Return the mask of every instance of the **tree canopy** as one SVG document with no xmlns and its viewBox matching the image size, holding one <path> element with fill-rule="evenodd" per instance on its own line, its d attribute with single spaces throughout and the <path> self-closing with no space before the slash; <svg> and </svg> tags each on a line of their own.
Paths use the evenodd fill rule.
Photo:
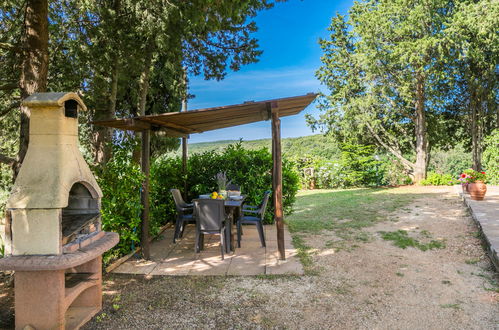
<svg viewBox="0 0 499 330">
<path fill-rule="evenodd" d="M 36 91 L 79 91 L 91 111 L 85 121 L 158 112 L 179 111 L 180 101 L 187 93 L 185 74 L 203 75 L 207 79 L 223 79 L 228 70 L 238 70 L 241 66 L 257 61 L 261 51 L 253 34 L 258 28 L 252 19 L 259 11 L 271 8 L 275 2 L 271 0 L 211 0 L 148 2 L 133 0 L 38 1 L 30 0 L 24 1 L 11 0 L 2 2 L 0 9 L 0 66 L 3 73 L 0 85 L 0 111 L 2 132 L 9 132 L 8 127 L 21 125 L 21 131 L 26 135 L 26 125 L 21 124 L 19 113 L 19 99 Z M 95 162 L 102 163 L 109 159 L 110 151 L 105 142 L 113 139 L 112 130 L 95 127 L 92 132 L 86 128 L 87 140 L 91 140 Z M 27 136 L 9 133 L 5 137 L 6 145 L 1 146 L 2 163 L 12 165 L 17 149 L 10 147 L 17 139 L 22 150 L 27 144 Z M 31 65 L 31 71 L 22 69 L 30 55 L 35 53 L 47 60 L 47 64 L 41 66 Z M 45 71 L 30 92 L 23 92 L 28 81 L 26 74 L 39 74 L 41 67 Z M 48 49 L 35 49 L 26 36 L 32 36 L 35 43 L 48 44 Z M 45 28 L 47 34 L 29 34 L 29 26 Z M 177 140 L 166 143 L 175 146 L 179 144 Z M 36 58 L 32 58 L 32 64 L 41 63 Z M 31 20 L 27 12 L 37 14 Z M 163 143 L 156 141 L 153 145 L 160 147 Z"/>
<path fill-rule="evenodd" d="M 491 68 L 490 61 L 497 46 L 497 36 L 492 36 L 494 16 L 498 12 L 491 0 L 487 4 L 464 1 L 366 0 L 354 3 L 347 17 L 339 15 L 332 18 L 329 38 L 319 41 L 324 54 L 321 59 L 323 64 L 317 72 L 317 76 L 330 92 L 322 97 L 319 107 L 324 113 L 318 118 L 309 118 L 309 123 L 315 128 L 321 127 L 345 140 L 351 139 L 368 143 L 375 143 L 397 157 L 418 182 L 425 177 L 429 151 L 434 146 L 449 146 L 456 142 L 456 126 L 460 125 L 462 114 L 470 111 L 468 104 L 458 101 L 462 86 L 456 83 L 465 76 L 462 53 L 474 50 L 472 59 Z M 490 95 L 497 95 L 497 75 L 488 70 L 489 74 L 475 77 Z M 475 34 L 484 34 L 479 38 L 454 38 L 455 31 L 469 28 Z M 482 14 L 488 16 L 481 28 L 474 25 L 474 21 Z M 481 48 L 487 56 L 474 48 Z"/>
</svg>

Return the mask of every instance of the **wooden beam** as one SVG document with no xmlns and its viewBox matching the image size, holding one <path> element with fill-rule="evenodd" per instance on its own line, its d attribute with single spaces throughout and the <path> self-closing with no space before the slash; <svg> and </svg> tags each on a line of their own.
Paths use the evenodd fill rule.
<svg viewBox="0 0 499 330">
<path fill-rule="evenodd" d="M 151 129 L 151 125 L 149 123 L 145 122 L 135 119 L 127 119 L 123 121 L 128 125 L 128 124 L 133 126 L 134 128 L 140 130 L 147 130 Z"/>
<path fill-rule="evenodd" d="M 143 208 L 141 218 L 142 218 L 141 227 L 141 240 L 142 252 L 144 259 L 149 260 L 150 258 L 149 224 L 149 187 L 150 165 L 150 131 L 145 129 L 142 133 L 142 152 L 141 163 L 142 171 L 145 177 L 142 187 L 141 200 Z"/>
<path fill-rule="evenodd" d="M 155 124 L 159 126 L 166 127 L 172 130 L 177 131 L 180 133 L 185 134 L 195 133 L 198 131 L 195 129 L 191 128 L 173 123 L 147 117 L 142 117 L 138 120 L 149 122 Z"/>
<path fill-rule="evenodd" d="M 273 194 L 274 216 L 277 232 L 277 242 L 280 259 L 285 260 L 284 228 L 283 215 L 282 192 L 282 164 L 281 141 L 280 123 L 278 103 L 276 102 L 272 102 L 267 105 L 271 109 L 272 125 L 272 144 L 273 166 Z"/>
</svg>

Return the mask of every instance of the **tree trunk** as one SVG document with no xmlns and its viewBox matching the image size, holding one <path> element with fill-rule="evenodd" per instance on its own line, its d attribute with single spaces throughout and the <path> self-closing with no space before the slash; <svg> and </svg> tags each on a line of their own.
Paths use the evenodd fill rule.
<svg viewBox="0 0 499 330">
<path fill-rule="evenodd" d="M 140 76 L 139 85 L 139 95 L 137 107 L 137 115 L 142 116 L 146 115 L 146 110 L 147 98 L 149 87 L 149 80 L 151 69 L 153 53 L 153 46 L 150 42 L 149 45 L 146 49 L 146 51 L 143 69 Z M 141 152 L 140 148 L 141 144 L 141 134 L 135 134 L 135 138 L 137 139 L 138 143 L 133 151 L 132 156 L 133 161 L 140 164 L 141 156 Z"/>
<path fill-rule="evenodd" d="M 470 104 L 471 126 L 472 148 L 472 157 L 473 163 L 472 168 L 477 171 L 481 171 L 481 139 L 482 132 L 481 123 L 481 105 L 480 94 L 477 88 L 470 83 L 470 99 L 469 106 Z"/>
<path fill-rule="evenodd" d="M 94 126 L 94 152 L 95 150 L 94 159 L 97 164 L 105 164 L 111 158 L 112 152 L 111 146 L 113 129 L 108 127 Z M 103 108 L 99 108 L 95 109 L 94 118 L 95 121 L 112 119 L 115 117 L 119 72 L 118 56 L 116 55 L 113 64 L 111 78 L 111 83 L 108 101 L 106 106 Z"/>
<path fill-rule="evenodd" d="M 25 13 L 23 42 L 24 46 L 22 68 L 19 82 L 21 93 L 21 98 L 23 99 L 36 92 L 45 92 L 47 88 L 48 62 L 48 0 L 27 0 Z M 29 126 L 30 114 L 28 108 L 21 106 L 19 151 L 14 169 L 14 177 L 16 177 L 22 162 L 26 154 L 29 142 Z"/>
<path fill-rule="evenodd" d="M 417 183 L 426 178 L 427 162 L 427 150 L 428 146 L 425 110 L 425 96 L 424 85 L 425 83 L 424 78 L 421 74 L 417 74 L 416 79 L 416 100 L 415 104 L 416 118 L 415 126 L 416 144 L 416 159 L 414 171 L 414 181 Z"/>
</svg>

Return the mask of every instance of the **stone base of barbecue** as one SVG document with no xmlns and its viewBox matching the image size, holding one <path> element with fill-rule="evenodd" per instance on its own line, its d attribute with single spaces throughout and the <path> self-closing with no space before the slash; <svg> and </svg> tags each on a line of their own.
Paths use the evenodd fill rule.
<svg viewBox="0 0 499 330">
<path fill-rule="evenodd" d="M 102 307 L 102 299 L 101 290 L 102 286 L 101 263 L 101 256 L 73 269 L 68 273 L 64 270 L 28 272 L 15 272 L 15 319 L 16 329 L 24 329 L 28 326 L 37 329 L 77 329 L 93 317 Z"/>
<path fill-rule="evenodd" d="M 56 256 L 13 256 L 0 259 L 0 270 L 10 269 L 15 271 L 15 319 L 16 329 L 32 328 L 37 329 L 78 329 L 102 309 L 102 259 L 101 254 L 117 244 L 119 240 L 118 234 L 103 232 L 98 239 L 73 253 Z"/>
</svg>

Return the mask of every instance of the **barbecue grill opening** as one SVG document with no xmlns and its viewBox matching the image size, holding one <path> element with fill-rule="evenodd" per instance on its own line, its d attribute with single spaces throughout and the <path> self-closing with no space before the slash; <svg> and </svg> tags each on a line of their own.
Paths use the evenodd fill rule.
<svg viewBox="0 0 499 330">
<path fill-rule="evenodd" d="M 77 239 L 90 234 L 100 229 L 100 214 L 98 198 L 94 198 L 92 194 L 85 184 L 77 181 L 70 190 L 68 200 L 68 206 L 62 209 L 62 228 L 63 244 L 69 243 Z"/>
</svg>

